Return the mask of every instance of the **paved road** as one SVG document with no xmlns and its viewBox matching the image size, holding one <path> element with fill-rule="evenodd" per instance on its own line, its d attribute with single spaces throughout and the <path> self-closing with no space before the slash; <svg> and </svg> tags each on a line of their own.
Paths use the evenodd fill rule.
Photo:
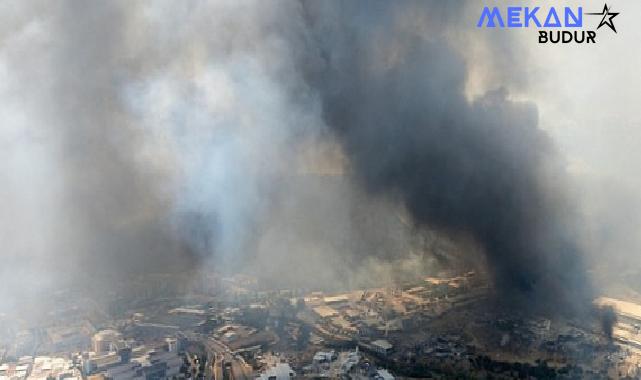
<svg viewBox="0 0 641 380">
<path fill-rule="evenodd" d="M 213 367 L 213 378 L 216 380 L 249 380 L 253 378 L 253 372 L 251 368 L 242 358 L 232 355 L 231 350 L 223 343 L 214 339 L 208 339 L 204 342 L 209 357 Z"/>
</svg>

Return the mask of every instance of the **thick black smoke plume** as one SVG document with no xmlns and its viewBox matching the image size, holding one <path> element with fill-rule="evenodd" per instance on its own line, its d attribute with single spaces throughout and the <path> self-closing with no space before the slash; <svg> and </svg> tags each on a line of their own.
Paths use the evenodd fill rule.
<svg viewBox="0 0 641 380">
<path fill-rule="evenodd" d="M 614 327 L 617 322 L 617 316 L 616 312 L 612 306 L 606 305 L 599 309 L 601 324 L 602 329 L 605 335 L 611 343 L 613 337 L 613 333 Z"/>
<path fill-rule="evenodd" d="M 590 292 L 573 234 L 561 217 L 571 210 L 561 195 L 551 189 L 551 181 L 562 181 L 564 175 L 550 139 L 538 126 L 537 109 L 533 104 L 511 101 L 504 90 L 497 90 L 471 101 L 464 95 L 468 69 L 464 60 L 441 34 L 433 28 L 425 32 L 408 26 L 422 13 L 438 26 L 438 15 L 456 10 L 441 5 L 414 7 L 409 3 L 375 3 L 367 10 L 346 5 L 336 7 L 314 3 L 304 4 L 312 31 L 310 39 L 317 50 L 315 58 L 304 62 L 310 84 L 321 93 L 325 121 L 340 137 L 353 166 L 354 173 L 371 192 L 399 197 L 417 223 L 453 232 L 469 234 L 483 249 L 501 299 L 516 301 L 544 312 L 575 311 L 575 306 L 587 304 Z"/>
</svg>

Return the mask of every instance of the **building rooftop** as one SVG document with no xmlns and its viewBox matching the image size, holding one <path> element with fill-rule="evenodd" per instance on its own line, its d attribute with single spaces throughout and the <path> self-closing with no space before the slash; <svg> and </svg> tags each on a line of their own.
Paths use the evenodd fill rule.
<svg viewBox="0 0 641 380">
<path fill-rule="evenodd" d="M 326 306 L 318 306 L 313 308 L 314 312 L 316 312 L 319 316 L 324 318 L 329 317 L 331 317 L 337 315 L 337 311 L 330 307 Z"/>
<path fill-rule="evenodd" d="M 332 296 L 324 297 L 324 302 L 328 304 L 335 303 L 345 302 L 349 301 L 349 297 L 346 295 L 339 295 L 335 296 Z"/>
<path fill-rule="evenodd" d="M 272 379 L 279 380 L 284 380 L 294 378 L 296 374 L 292 369 L 288 363 L 277 363 L 276 365 L 268 369 L 262 374 L 260 375 L 259 379 L 264 380 Z"/>
<path fill-rule="evenodd" d="M 386 340 L 381 339 L 379 340 L 373 341 L 371 344 L 375 346 L 379 347 L 385 350 L 388 350 L 392 349 L 393 345 Z"/>
<path fill-rule="evenodd" d="M 390 374 L 387 370 L 383 369 L 379 369 L 377 372 L 377 374 L 376 378 L 382 380 L 393 380 L 395 379 L 394 376 Z"/>
</svg>

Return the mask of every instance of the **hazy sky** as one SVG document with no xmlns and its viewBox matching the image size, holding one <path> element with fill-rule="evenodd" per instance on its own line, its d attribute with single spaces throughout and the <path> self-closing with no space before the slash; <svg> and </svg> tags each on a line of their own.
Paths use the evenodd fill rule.
<svg viewBox="0 0 641 380">
<path fill-rule="evenodd" d="M 541 44 L 537 42 L 538 33 L 537 29 L 517 29 L 501 30 L 475 29 L 475 25 L 469 25 L 469 32 L 490 39 L 498 40 L 506 34 L 513 38 L 517 53 L 514 70 L 522 79 L 514 81 L 512 76 L 500 84 L 507 86 L 515 96 L 535 101 L 539 109 L 541 126 L 552 134 L 571 164 L 572 170 L 619 174 L 631 181 L 637 181 L 637 176 L 630 175 L 638 166 L 640 156 L 636 146 L 640 136 L 641 114 L 638 106 L 641 95 L 641 49 L 637 48 L 641 40 L 641 26 L 636 19 L 641 9 L 641 4 L 636 1 L 618 1 L 608 3 L 612 11 L 621 13 L 613 19 L 618 33 L 614 33 L 606 26 L 598 30 L 598 44 Z M 543 7 L 549 4 L 559 6 L 584 6 L 584 12 L 600 12 L 603 6 L 602 2 L 553 1 L 537 4 Z M 480 78 L 470 78 L 470 91 L 474 92 L 480 87 L 493 86 L 496 82 L 487 82 L 487 75 Z M 479 4 L 476 18 L 471 5 L 468 10 L 470 24 L 474 23 L 483 5 L 491 6 L 502 2 L 484 2 Z M 599 16 L 584 15 L 584 24 L 593 29 L 598 25 Z M 492 70 L 481 60 L 478 70 Z M 516 2 L 515 5 L 530 5 L 530 2 Z M 496 60 L 502 61 L 499 51 Z"/>
<path fill-rule="evenodd" d="M 532 71 L 536 79 L 532 80 L 530 95 L 539 106 L 542 127 L 549 131 L 568 160 L 570 173 L 577 177 L 580 202 L 588 220 L 593 257 L 600 263 L 614 262 L 615 270 L 632 269 L 638 271 L 641 264 L 641 178 L 638 174 L 641 168 L 641 111 L 639 107 L 641 95 L 641 28 L 636 16 L 641 14 L 641 3 L 634 1 L 607 2 L 613 12 L 621 12 L 614 19 L 617 30 L 616 35 L 604 26 L 599 31 L 599 43 L 594 46 L 544 46 L 529 44 L 528 53 L 532 60 Z M 599 12 L 603 5 L 597 2 L 590 2 L 584 6 L 586 12 Z M 600 16 L 586 16 L 586 22 L 597 23 Z M 529 36 L 522 35 L 520 39 L 525 46 Z"/>
<path fill-rule="evenodd" d="M 607 2 L 612 12 L 620 12 L 613 20 L 617 29 L 616 35 L 606 25 L 598 31 L 598 44 L 538 44 L 537 31 L 533 29 L 494 30 L 469 28 L 469 33 L 483 36 L 491 42 L 509 34 L 514 40 L 508 45 L 515 49 L 517 58 L 507 70 L 500 66 L 507 64 L 500 54 L 493 59 L 487 59 L 487 48 L 468 49 L 479 64 L 473 65 L 468 90 L 472 94 L 499 84 L 508 87 L 513 97 L 531 100 L 537 104 L 541 127 L 551 135 L 567 161 L 568 170 L 574 181 L 581 211 L 585 213 L 588 232 L 586 247 L 599 262 L 606 263 L 621 257 L 620 266 L 638 269 L 641 264 L 641 246 L 638 236 L 641 231 L 641 178 L 638 174 L 641 167 L 641 110 L 639 106 L 641 99 L 641 26 L 637 17 L 641 12 L 641 3 L 634 1 Z M 554 1 L 536 5 L 583 6 L 585 12 L 601 12 L 604 4 L 600 2 Z M 600 20 L 599 16 L 584 15 L 584 24 L 594 30 Z M 475 15 L 471 5 L 468 9 L 470 19 Z M 500 2 L 483 2 L 490 6 L 503 4 Z M 516 2 L 515 5 L 532 5 L 528 2 Z M 478 5 L 476 21 L 482 5 Z"/>
</svg>

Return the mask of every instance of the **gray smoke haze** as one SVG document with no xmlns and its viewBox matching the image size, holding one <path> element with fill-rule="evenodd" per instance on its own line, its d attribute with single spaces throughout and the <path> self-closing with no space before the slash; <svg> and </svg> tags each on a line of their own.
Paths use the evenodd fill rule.
<svg viewBox="0 0 641 380">
<path fill-rule="evenodd" d="M 95 4 L 68 1 L 5 5 L 0 33 L 0 105 L 5 116 L 0 136 L 3 156 L 0 220 L 5 247 L 2 252 L 5 306 L 17 303 L 22 294 L 44 292 L 51 284 L 80 282 L 80 272 L 116 277 L 126 274 L 183 271 L 204 266 L 225 273 L 249 268 L 276 282 L 316 285 L 341 281 L 347 286 L 365 283 L 369 279 L 392 281 L 435 269 L 434 247 L 442 247 L 455 262 L 472 260 L 479 245 L 505 302 L 520 300 L 542 311 L 569 310 L 592 296 L 574 239 L 571 205 L 565 201 L 563 165 L 548 137 L 539 129 L 535 105 L 512 101 L 501 88 L 473 100 L 464 95 L 469 68 L 453 28 L 463 6 L 423 2 L 368 2 L 367 8 L 344 2 L 283 2 L 237 1 L 140 3 L 124 1 Z M 315 149 L 323 153 L 306 165 L 307 154 Z"/>
</svg>

